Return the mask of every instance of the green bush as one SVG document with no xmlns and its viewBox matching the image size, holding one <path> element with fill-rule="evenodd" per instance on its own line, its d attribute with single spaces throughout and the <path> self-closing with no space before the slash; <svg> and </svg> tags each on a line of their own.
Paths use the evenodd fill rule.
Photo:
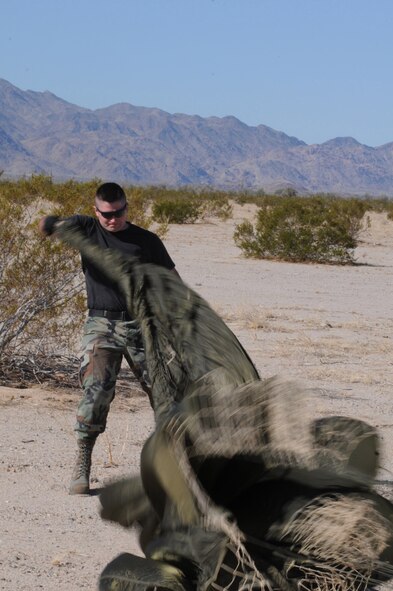
<svg viewBox="0 0 393 591">
<path fill-rule="evenodd" d="M 357 244 L 357 237 L 362 227 L 366 204 L 360 200 L 352 199 L 325 198 L 317 196 L 308 198 L 288 198 L 282 197 L 275 201 L 267 199 L 258 211 L 255 227 L 249 222 L 244 222 L 236 227 L 234 238 L 236 245 L 249 257 L 275 259 L 297 262 L 306 261 L 325 263 L 349 264 L 354 262 L 353 251 Z"/>
<path fill-rule="evenodd" d="M 151 195 L 152 201 L 152 215 L 154 220 L 161 223 L 188 224 L 192 224 L 209 216 L 213 216 L 222 219 L 228 219 L 232 214 L 232 207 L 229 202 L 228 195 L 219 191 L 208 191 L 200 192 L 190 189 L 161 189 L 160 193 L 153 191 Z"/>
<path fill-rule="evenodd" d="M 233 206 L 229 203 L 229 199 L 227 194 L 219 192 L 210 192 L 201 193 L 200 197 L 202 201 L 202 218 L 209 216 L 218 218 L 222 220 L 227 220 L 232 216 Z"/>
<path fill-rule="evenodd" d="M 387 217 L 389 220 L 393 220 L 393 204 L 391 201 L 390 203 L 386 205 L 385 210 L 387 213 Z"/>
<path fill-rule="evenodd" d="M 182 224 L 193 223 L 202 215 L 202 205 L 201 201 L 196 199 L 186 200 L 178 198 L 176 199 L 162 199 L 152 204 L 152 213 L 153 217 L 157 222 L 164 223 Z"/>
</svg>

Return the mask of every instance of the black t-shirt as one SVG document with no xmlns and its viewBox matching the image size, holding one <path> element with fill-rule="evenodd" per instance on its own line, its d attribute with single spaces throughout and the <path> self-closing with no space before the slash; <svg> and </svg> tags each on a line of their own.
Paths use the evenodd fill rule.
<svg viewBox="0 0 393 591">
<path fill-rule="evenodd" d="M 115 249 L 124 254 L 136 257 L 143 263 L 152 263 L 172 270 L 175 266 L 160 238 L 154 233 L 128 222 L 124 230 L 116 232 L 110 232 L 104 229 L 97 219 L 89 216 L 75 215 L 70 218 L 75 225 L 82 229 L 84 233 L 101 247 Z M 86 279 L 87 304 L 89 309 L 123 311 L 127 309 L 125 299 L 119 289 L 89 261 L 82 257 L 82 268 Z"/>
</svg>

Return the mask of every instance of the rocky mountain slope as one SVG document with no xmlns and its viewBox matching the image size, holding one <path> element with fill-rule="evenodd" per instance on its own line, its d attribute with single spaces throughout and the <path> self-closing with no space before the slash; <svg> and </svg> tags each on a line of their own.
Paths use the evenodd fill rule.
<svg viewBox="0 0 393 591">
<path fill-rule="evenodd" d="M 352 138 L 336 138 L 319 145 L 312 145 L 263 125 L 250 127 L 233 117 L 213 117 L 203 118 L 196 115 L 172 114 L 153 108 L 139 107 L 124 103 L 113 105 L 103 109 L 91 110 L 69 103 L 49 92 L 24 91 L 0 78 L 0 168 L 7 177 L 15 177 L 43 172 L 58 180 L 72 178 L 78 180 L 97 178 L 129 184 L 157 184 L 171 186 L 212 186 L 229 189 L 263 189 L 272 191 L 285 187 L 293 187 L 301 192 L 337 192 L 341 194 L 354 194 L 393 195 L 393 142 L 377 147 L 364 146 Z"/>
</svg>

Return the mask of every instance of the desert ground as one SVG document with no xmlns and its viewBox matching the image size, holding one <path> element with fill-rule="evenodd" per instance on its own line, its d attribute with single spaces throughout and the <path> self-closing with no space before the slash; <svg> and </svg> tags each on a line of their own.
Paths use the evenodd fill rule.
<svg viewBox="0 0 393 591">
<path fill-rule="evenodd" d="M 254 215 L 254 207 L 235 205 L 233 220 L 223 221 L 213 219 L 193 225 L 171 226 L 164 240 L 183 280 L 202 295 L 225 320 L 250 354 L 263 378 L 278 374 L 299 382 L 312 395 L 311 412 L 317 416 L 340 414 L 364 419 L 379 429 L 381 441 L 381 462 L 377 485 L 379 491 L 393 501 L 393 422 L 392 401 L 393 379 L 393 322 L 391 304 L 393 289 L 393 224 L 382 214 L 372 214 L 370 227 L 363 232 L 356 253 L 358 264 L 351 267 L 301 264 L 245 259 L 232 240 L 235 224 Z M 1 420 L 0 437 L 0 589 L 7 591 L 51 591 L 96 590 L 98 576 L 108 562 L 123 550 L 140 554 L 135 534 L 100 519 L 98 493 L 106 483 L 138 471 L 141 446 L 153 427 L 152 412 L 144 395 L 132 383 L 127 394 L 116 397 L 113 404 L 106 433 L 100 437 L 94 451 L 92 478 L 94 491 L 91 496 L 68 496 L 68 487 L 75 451 L 73 428 L 75 409 L 79 396 L 78 390 L 55 389 L 44 382 L 27 388 L 0 387 Z"/>
</svg>

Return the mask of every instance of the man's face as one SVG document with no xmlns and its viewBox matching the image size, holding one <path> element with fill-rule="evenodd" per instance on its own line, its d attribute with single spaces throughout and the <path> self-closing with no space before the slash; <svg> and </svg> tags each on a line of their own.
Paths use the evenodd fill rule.
<svg viewBox="0 0 393 591">
<path fill-rule="evenodd" d="M 95 206 L 95 213 L 102 227 L 111 232 L 118 232 L 126 228 L 127 204 L 124 200 L 122 200 L 110 203 L 96 199 Z"/>
</svg>

